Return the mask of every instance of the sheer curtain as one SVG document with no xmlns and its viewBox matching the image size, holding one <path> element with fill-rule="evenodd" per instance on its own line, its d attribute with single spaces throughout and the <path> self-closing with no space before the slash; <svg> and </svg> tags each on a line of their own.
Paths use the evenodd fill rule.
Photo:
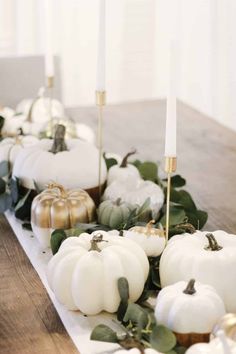
<svg viewBox="0 0 236 354">
<path fill-rule="evenodd" d="M 178 69 L 178 95 L 180 99 L 231 128 L 236 129 L 236 75 L 235 71 L 236 53 L 236 0 L 107 0 L 107 87 L 109 103 L 161 98 L 166 96 L 168 65 L 168 42 L 171 37 L 175 37 L 179 44 Z M 54 0 L 54 25 L 55 53 L 61 57 L 64 101 L 68 106 L 94 104 L 94 92 L 96 72 L 97 24 L 98 0 Z M 42 54 L 44 46 L 44 23 L 42 9 L 42 0 L 0 0 L 0 55 L 23 55 Z"/>
</svg>

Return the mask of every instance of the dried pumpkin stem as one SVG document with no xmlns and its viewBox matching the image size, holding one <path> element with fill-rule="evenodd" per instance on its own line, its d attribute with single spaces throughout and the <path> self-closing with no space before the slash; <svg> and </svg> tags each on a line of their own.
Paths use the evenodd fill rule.
<svg viewBox="0 0 236 354">
<path fill-rule="evenodd" d="M 149 221 L 146 226 L 147 229 L 152 229 L 152 228 L 155 223 L 155 219 L 154 221 L 153 219 Z"/>
<path fill-rule="evenodd" d="M 53 182 L 47 185 L 48 190 L 49 189 L 58 189 L 60 194 L 60 197 L 65 198 L 68 196 L 67 193 L 66 189 L 60 184 L 57 183 L 57 182 Z"/>
<path fill-rule="evenodd" d="M 52 147 L 50 151 L 51 152 L 55 154 L 59 152 L 67 151 L 68 149 L 66 144 L 65 141 L 66 128 L 64 125 L 60 124 L 59 123 L 56 127 L 56 129 L 53 143 Z"/>
<path fill-rule="evenodd" d="M 205 248 L 205 250 L 215 251 L 218 251 L 222 249 L 223 247 L 218 244 L 213 234 L 212 233 L 208 233 L 204 236 L 206 236 L 209 242 L 209 246 L 208 244 Z"/>
<path fill-rule="evenodd" d="M 194 286 L 195 284 L 195 279 L 191 279 L 188 283 L 186 288 L 183 292 L 183 293 L 188 295 L 192 295 L 196 293 L 196 290 Z"/>
<path fill-rule="evenodd" d="M 121 168 L 125 168 L 127 167 L 128 159 L 129 157 L 135 154 L 136 154 L 137 150 L 136 152 L 136 149 L 133 150 L 125 155 L 125 156 L 122 161 L 120 165 Z"/>
<path fill-rule="evenodd" d="M 103 235 L 101 234 L 97 234 L 95 235 L 94 235 L 91 241 L 89 242 L 91 242 L 91 246 L 89 250 L 90 251 L 94 251 L 101 252 L 101 250 L 98 246 L 99 243 L 102 242 L 108 242 L 108 241 L 103 239 Z"/>
</svg>

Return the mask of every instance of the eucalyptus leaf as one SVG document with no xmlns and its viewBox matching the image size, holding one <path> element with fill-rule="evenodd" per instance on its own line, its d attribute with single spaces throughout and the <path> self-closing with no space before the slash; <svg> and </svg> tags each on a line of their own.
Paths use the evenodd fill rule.
<svg viewBox="0 0 236 354">
<path fill-rule="evenodd" d="M 121 300 L 124 301 L 128 302 L 129 298 L 129 285 L 128 280 L 124 277 L 122 277 L 118 279 L 118 289 Z"/>
<path fill-rule="evenodd" d="M 11 194 L 12 199 L 14 204 L 16 204 L 19 198 L 19 182 L 18 178 L 11 178 L 10 183 L 9 181 L 9 186 Z"/>
<path fill-rule="evenodd" d="M 4 127 L 5 119 L 4 117 L 0 115 L 0 134 L 1 136 L 3 125 Z"/>
<path fill-rule="evenodd" d="M 5 193 L 6 189 L 6 183 L 1 177 L 0 180 L 0 194 L 1 194 Z"/>
<path fill-rule="evenodd" d="M 139 217 L 144 213 L 146 213 L 150 206 L 151 200 L 150 196 L 149 198 L 147 198 L 140 208 L 137 209 L 137 217 Z"/>
<path fill-rule="evenodd" d="M 127 310 L 129 298 L 129 284 L 126 278 L 124 277 L 122 277 L 118 279 L 118 289 L 121 301 L 120 302 L 119 307 L 117 311 L 117 319 L 120 321 L 122 321 Z"/>
<path fill-rule="evenodd" d="M 118 164 L 116 159 L 114 158 L 106 158 L 106 154 L 104 152 L 103 157 L 104 157 L 107 169 L 108 170 L 113 166 Z"/>
<path fill-rule="evenodd" d="M 185 221 L 186 215 L 186 214 L 183 208 L 181 207 L 174 206 L 170 206 L 170 215 L 169 222 L 171 226 L 183 223 Z M 166 214 L 161 218 L 160 223 L 163 225 L 167 224 L 166 223 Z"/>
<path fill-rule="evenodd" d="M 182 346 L 177 346 L 179 347 L 175 347 L 175 352 L 178 354 L 184 354 L 187 350 L 188 349 Z"/>
<path fill-rule="evenodd" d="M 21 208 L 23 207 L 27 200 L 31 192 L 31 190 L 27 190 L 26 194 L 20 199 L 15 208 L 15 212 L 16 212 Z"/>
<path fill-rule="evenodd" d="M 8 161 L 3 161 L 1 162 L 0 163 L 0 176 L 1 178 L 4 177 L 8 176 L 9 172 L 9 165 Z"/>
<path fill-rule="evenodd" d="M 129 322 L 129 321 L 138 327 L 139 332 L 147 326 L 148 320 L 148 315 L 143 308 L 139 305 L 138 304 L 130 303 L 128 306 L 128 307 L 123 320 L 125 322 Z"/>
<path fill-rule="evenodd" d="M 50 240 L 50 244 L 53 255 L 57 253 L 60 247 L 62 242 L 67 238 L 65 231 L 60 229 L 61 230 L 57 229 L 52 232 Z"/>
<path fill-rule="evenodd" d="M 166 327 L 162 325 L 156 325 L 152 330 L 152 332 L 150 336 L 150 343 L 152 347 L 158 351 L 166 353 L 174 348 L 176 344 L 176 338 L 172 331 L 171 331 Z"/>
<path fill-rule="evenodd" d="M 135 167 L 139 168 L 139 166 L 143 163 L 139 160 L 137 159 L 134 161 L 130 163 L 133 164 Z"/>
<path fill-rule="evenodd" d="M 188 218 L 188 222 L 192 224 L 196 229 L 201 229 L 205 224 L 208 218 L 208 214 L 206 212 L 199 210 L 197 210 L 193 212 L 187 212 L 186 214 Z"/>
<path fill-rule="evenodd" d="M 11 194 L 5 193 L 0 195 L 0 213 L 3 213 L 11 208 L 12 203 L 12 199 L 10 195 Z"/>
<path fill-rule="evenodd" d="M 186 180 L 180 175 L 175 175 L 171 177 L 171 184 L 172 188 L 178 188 L 182 187 L 186 184 Z M 167 179 L 164 179 L 164 181 L 167 181 Z"/>
<path fill-rule="evenodd" d="M 81 235 L 83 232 L 84 234 L 84 229 L 80 228 L 73 228 L 65 230 L 64 230 L 66 234 L 67 237 L 77 237 Z"/>
<path fill-rule="evenodd" d="M 145 180 L 149 180 L 155 182 L 156 182 L 157 178 L 158 170 L 157 164 L 153 162 L 148 161 L 141 163 L 138 167 L 138 169 L 142 178 Z"/>
<path fill-rule="evenodd" d="M 24 223 L 23 222 L 22 227 L 23 229 L 28 231 L 32 231 L 32 228 L 31 223 L 26 223 L 28 222 Z"/>
<path fill-rule="evenodd" d="M 187 191 L 183 190 L 182 189 L 179 193 L 180 198 L 178 202 L 180 204 L 184 207 L 185 210 L 193 211 L 197 210 L 196 206 L 191 196 Z"/>
<path fill-rule="evenodd" d="M 100 324 L 94 328 L 90 336 L 91 341 L 92 340 L 101 341 L 105 342 L 118 343 L 118 341 L 117 334 L 109 327 L 103 324 Z"/>
</svg>

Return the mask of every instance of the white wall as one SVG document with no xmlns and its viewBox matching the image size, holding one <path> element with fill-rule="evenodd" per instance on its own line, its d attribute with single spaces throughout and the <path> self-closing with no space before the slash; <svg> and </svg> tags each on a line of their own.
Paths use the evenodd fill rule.
<svg viewBox="0 0 236 354">
<path fill-rule="evenodd" d="M 165 97 L 167 90 L 169 39 L 174 36 L 179 40 L 178 91 L 179 98 L 201 111 L 213 117 L 222 123 L 236 130 L 236 75 L 235 71 L 236 55 L 236 0 L 107 0 L 107 83 L 108 99 L 110 103 Z M 96 71 L 98 0 L 54 0 L 55 53 L 61 56 L 62 64 L 63 88 L 64 101 L 67 106 L 94 104 L 94 94 Z M 42 8 L 42 0 L 0 0 L 0 55 L 26 55 L 43 53 L 44 43 L 44 22 Z"/>
</svg>

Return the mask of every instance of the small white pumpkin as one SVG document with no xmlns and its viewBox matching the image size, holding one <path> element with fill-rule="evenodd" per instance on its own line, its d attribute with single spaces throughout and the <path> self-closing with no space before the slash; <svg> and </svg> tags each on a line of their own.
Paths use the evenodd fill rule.
<svg viewBox="0 0 236 354">
<path fill-rule="evenodd" d="M 215 289 L 208 285 L 201 284 L 192 279 L 188 283 L 183 281 L 173 284 L 162 289 L 159 293 L 157 299 L 155 311 L 155 316 L 158 323 L 166 326 L 176 333 L 178 341 L 181 345 L 188 346 L 194 343 L 193 340 L 199 342 L 209 340 L 210 333 L 214 325 L 225 313 L 225 308 L 222 300 L 215 290 Z"/>
<path fill-rule="evenodd" d="M 21 113 L 26 117 L 28 117 L 29 113 L 31 115 L 30 119 L 32 122 L 36 122 L 45 123 L 49 121 L 51 117 L 63 117 L 64 115 L 64 108 L 62 104 L 62 103 L 55 99 L 52 99 L 52 100 L 48 97 L 44 97 L 42 92 L 34 99 L 25 99 L 23 100 L 17 105 L 16 110 L 17 113 Z"/>
<path fill-rule="evenodd" d="M 131 239 L 139 244 L 145 252 L 148 257 L 155 257 L 159 256 L 162 252 L 165 246 L 166 241 L 165 240 L 165 235 L 163 230 L 155 228 L 152 227 L 152 224 L 156 222 L 152 219 L 145 227 L 139 226 L 132 227 L 132 228 L 127 231 L 124 231 L 124 236 L 130 239 Z"/>
<path fill-rule="evenodd" d="M 140 206 L 150 197 L 150 208 L 152 212 L 152 217 L 155 219 L 158 213 L 163 205 L 164 201 L 164 194 L 162 189 L 158 185 L 153 182 L 149 181 L 145 181 L 129 175 L 125 181 L 116 180 L 109 185 L 106 189 L 103 196 L 103 200 L 116 200 L 120 198 L 123 201 L 131 204 Z"/>
<path fill-rule="evenodd" d="M 39 140 L 34 136 L 22 136 L 20 135 L 13 138 L 4 138 L 0 143 L 0 162 L 4 161 L 8 161 L 12 167 L 17 156 L 22 149 L 27 147 L 32 146 L 39 142 Z"/>
<path fill-rule="evenodd" d="M 44 189 L 46 185 L 53 181 L 58 183 L 69 189 L 80 188 L 85 190 L 98 189 L 98 171 L 99 151 L 94 145 L 77 139 L 68 139 L 65 147 L 64 137 L 60 140 L 59 144 L 62 148 L 56 153 L 50 152 L 58 138 L 53 141 L 48 139 L 43 139 L 35 146 L 23 149 L 18 155 L 14 164 L 13 176 L 19 178 L 23 186 L 29 189 L 34 189 L 34 181 L 36 182 L 40 190 Z M 101 179 L 102 183 L 105 183 L 107 172 L 105 162 L 106 161 L 102 160 L 102 172 Z M 66 127 L 59 125 L 64 129 Z"/>
<path fill-rule="evenodd" d="M 230 339 L 225 337 L 225 338 L 220 337 L 222 338 L 217 338 L 213 339 L 210 343 L 199 343 L 192 346 L 186 351 L 186 354 L 236 354 L 236 343 Z"/>
<path fill-rule="evenodd" d="M 208 284 L 214 287 L 224 301 L 227 312 L 236 312 L 236 303 L 235 299 L 236 289 L 236 272 L 231 270 L 236 269 L 236 236 L 220 230 L 211 233 L 198 231 L 193 234 L 184 234 L 175 236 L 171 238 L 162 254 L 160 262 L 160 277 L 162 287 L 173 284 L 181 280 L 187 280 L 193 278 L 204 284 Z"/>
<path fill-rule="evenodd" d="M 131 348 L 133 349 L 125 350 L 127 349 L 122 349 L 115 351 L 115 354 L 123 354 L 127 353 L 132 354 L 141 354 L 140 350 L 137 348 Z M 144 350 L 144 353 L 147 354 L 164 354 L 151 348 L 148 348 Z"/>
<path fill-rule="evenodd" d="M 130 301 L 135 302 L 140 296 L 143 290 L 149 271 L 149 265 L 148 260 L 143 250 L 137 244 L 130 240 L 119 236 L 115 237 L 104 231 L 98 231 L 91 234 L 84 233 L 77 237 L 68 237 L 62 244 L 57 254 L 52 257 L 48 265 L 47 274 L 48 281 L 50 286 L 58 300 L 69 309 L 74 310 L 79 310 L 88 315 L 94 315 L 99 313 L 104 310 L 108 312 L 113 313 L 117 311 L 120 301 L 117 282 L 120 277 L 125 277 L 128 281 L 129 285 Z"/>
<path fill-rule="evenodd" d="M 107 185 L 110 185 L 112 182 L 117 180 L 125 182 L 127 178 L 132 177 L 137 178 L 139 181 L 141 178 L 140 174 L 138 170 L 134 165 L 130 164 L 128 164 L 128 158 L 137 152 L 135 150 L 126 154 L 121 163 L 117 165 L 112 166 L 109 170 L 108 172 Z"/>
</svg>

